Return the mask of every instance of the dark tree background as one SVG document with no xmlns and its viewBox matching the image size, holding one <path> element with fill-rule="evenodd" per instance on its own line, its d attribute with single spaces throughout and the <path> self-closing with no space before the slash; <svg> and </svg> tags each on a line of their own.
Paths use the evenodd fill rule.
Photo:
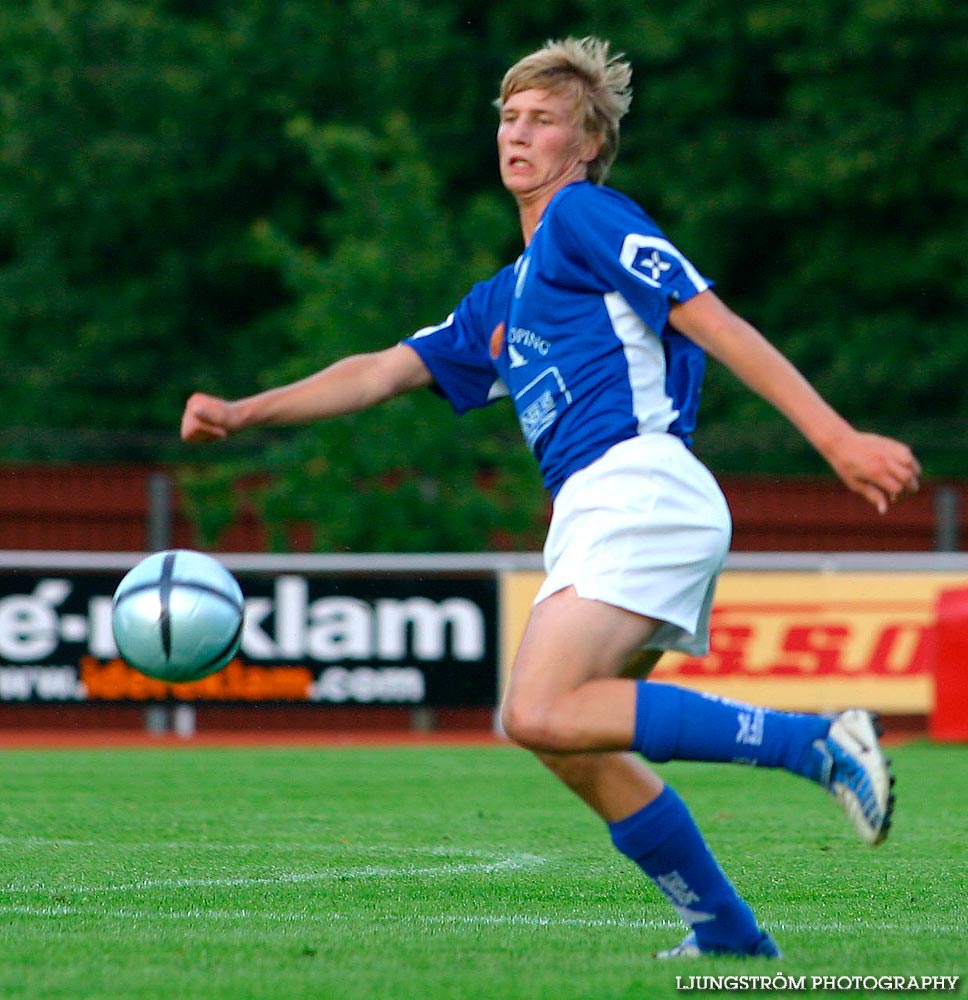
<svg viewBox="0 0 968 1000">
<path fill-rule="evenodd" d="M 963 475 L 968 411 L 968 276 L 968 7 L 939 0 L 822 0 L 751 3 L 747 0 L 576 0 L 535 5 L 397 0 L 243 0 L 190 4 L 176 0 L 9 0 L 0 17 L 0 461 L 158 461 L 178 467 L 205 540 L 230 517 L 237 478 L 257 476 L 250 492 L 285 541 L 289 521 L 310 522 L 317 548 L 458 550 L 531 543 L 540 533 L 544 497 L 509 408 L 501 406 L 457 420 L 430 392 L 412 395 L 367 414 L 280 434 L 253 434 L 204 452 L 179 445 L 176 430 L 184 398 L 196 388 L 237 396 L 307 373 L 351 351 L 379 348 L 447 315 L 468 286 L 520 252 L 515 214 L 495 172 L 493 99 L 505 66 L 549 37 L 593 33 L 610 38 L 633 62 L 636 94 L 611 182 L 641 202 L 733 305 L 787 352 L 831 401 L 860 426 L 905 438 L 917 448 L 929 475 Z M 710 366 L 696 451 L 718 472 L 817 473 L 823 465 L 788 425 L 723 371 Z"/>
</svg>

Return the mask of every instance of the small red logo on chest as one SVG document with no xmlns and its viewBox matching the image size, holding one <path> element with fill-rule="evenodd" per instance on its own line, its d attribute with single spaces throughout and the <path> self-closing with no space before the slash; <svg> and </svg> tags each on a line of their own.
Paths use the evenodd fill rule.
<svg viewBox="0 0 968 1000">
<path fill-rule="evenodd" d="M 490 357 L 495 361 L 500 355 L 503 347 L 505 336 L 505 325 L 502 321 L 493 329 L 490 339 Z"/>
</svg>

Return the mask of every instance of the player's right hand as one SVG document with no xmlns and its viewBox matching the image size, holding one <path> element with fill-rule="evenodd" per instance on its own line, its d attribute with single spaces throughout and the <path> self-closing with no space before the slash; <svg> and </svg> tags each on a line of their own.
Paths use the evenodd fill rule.
<svg viewBox="0 0 968 1000">
<path fill-rule="evenodd" d="M 890 505 L 897 502 L 905 494 L 918 492 L 922 467 L 907 444 L 878 434 L 860 432 L 852 429 L 850 433 L 837 438 L 831 447 L 827 457 L 835 471 L 850 489 L 864 497 L 882 514 L 886 513 Z"/>
<path fill-rule="evenodd" d="M 232 404 L 223 399 L 203 393 L 195 392 L 187 400 L 182 418 L 180 433 L 182 440 L 192 443 L 202 443 L 226 439 L 232 430 Z"/>
</svg>

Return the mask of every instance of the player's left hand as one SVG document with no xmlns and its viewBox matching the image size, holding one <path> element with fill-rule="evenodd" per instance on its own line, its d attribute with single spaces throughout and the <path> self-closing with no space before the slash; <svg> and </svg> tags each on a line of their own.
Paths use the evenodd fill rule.
<svg viewBox="0 0 968 1000">
<path fill-rule="evenodd" d="M 903 496 L 919 490 L 921 469 L 920 463 L 908 446 L 894 439 L 875 434 L 853 431 L 838 441 L 829 457 L 830 463 L 839 476 L 850 489 L 864 497 L 882 514 Z"/>
</svg>

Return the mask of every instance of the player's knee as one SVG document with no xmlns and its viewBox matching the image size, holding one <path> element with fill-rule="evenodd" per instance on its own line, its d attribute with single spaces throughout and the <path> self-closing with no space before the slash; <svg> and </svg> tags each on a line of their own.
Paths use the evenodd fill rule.
<svg viewBox="0 0 968 1000">
<path fill-rule="evenodd" d="M 504 731 L 509 738 L 522 747 L 537 752 L 561 752 L 570 750 L 568 735 L 556 724 L 555 715 L 547 706 L 509 699 L 502 706 L 501 720 Z"/>
</svg>

